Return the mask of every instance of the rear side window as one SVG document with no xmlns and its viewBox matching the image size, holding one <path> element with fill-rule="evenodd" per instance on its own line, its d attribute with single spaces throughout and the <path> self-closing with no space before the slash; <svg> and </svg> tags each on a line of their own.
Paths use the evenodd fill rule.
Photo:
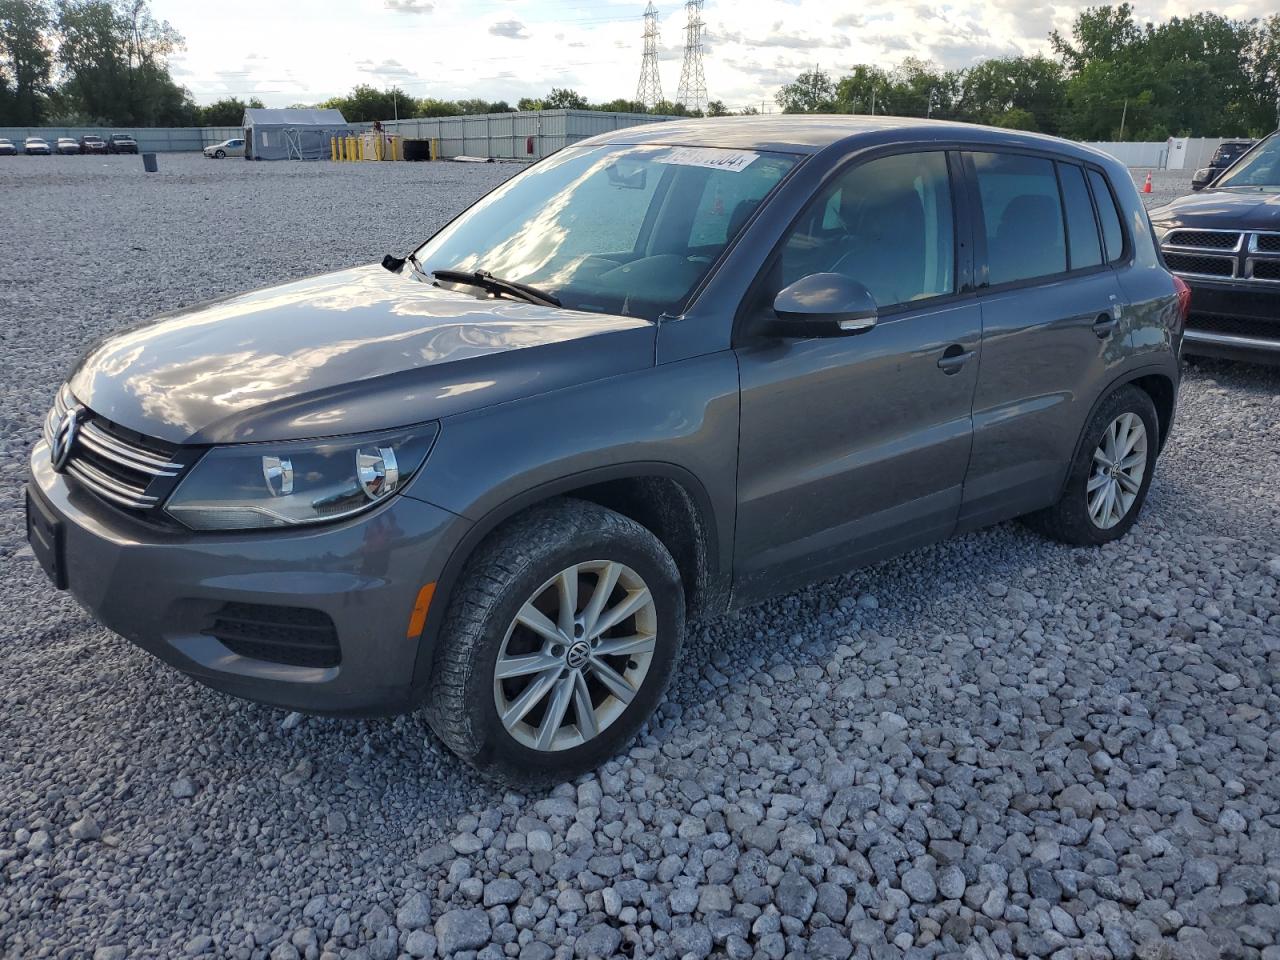
<svg viewBox="0 0 1280 960">
<path fill-rule="evenodd" d="M 1069 266 L 1072 270 L 1101 265 L 1103 261 L 1098 228 L 1083 169 L 1075 165 L 1059 163 L 1058 169 L 1067 226 Z"/>
<path fill-rule="evenodd" d="M 990 285 L 996 285 L 1066 272 L 1067 265 L 1063 213 L 1053 162 L 1047 159 L 1010 154 L 974 153 L 973 157 L 985 225 Z"/>
<path fill-rule="evenodd" d="M 1123 252 L 1123 234 L 1120 215 L 1117 209 L 1113 195 L 1104 176 L 1091 168 L 1088 172 L 1101 224 L 1107 261 L 1111 262 L 1120 258 Z"/>
</svg>

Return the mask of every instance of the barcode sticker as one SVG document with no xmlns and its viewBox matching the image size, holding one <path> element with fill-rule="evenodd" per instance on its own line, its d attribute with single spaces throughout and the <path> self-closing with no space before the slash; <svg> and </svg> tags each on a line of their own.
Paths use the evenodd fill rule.
<svg viewBox="0 0 1280 960">
<path fill-rule="evenodd" d="M 760 155 L 756 152 L 715 148 L 685 147 L 674 147 L 665 155 L 655 158 L 658 162 L 682 165 L 704 167 L 735 172 L 739 172 L 747 167 Z"/>
</svg>

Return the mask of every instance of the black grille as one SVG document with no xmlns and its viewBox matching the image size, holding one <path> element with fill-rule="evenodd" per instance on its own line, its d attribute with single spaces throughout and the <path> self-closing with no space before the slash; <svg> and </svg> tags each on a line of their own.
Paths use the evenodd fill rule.
<svg viewBox="0 0 1280 960">
<path fill-rule="evenodd" d="M 1256 247 L 1259 251 L 1272 252 L 1280 252 L 1280 234 L 1258 234 L 1256 238 Z"/>
<path fill-rule="evenodd" d="M 1166 252 L 1165 259 L 1170 270 L 1176 273 L 1185 273 L 1227 277 L 1232 277 L 1234 261 L 1230 258 Z"/>
<path fill-rule="evenodd" d="M 1230 317 L 1210 314 L 1192 313 L 1188 318 L 1185 328 L 1223 334 L 1280 340 L 1280 321 L 1271 321 L 1248 318 Z"/>
<path fill-rule="evenodd" d="M 1236 248 L 1240 238 L 1240 232 L 1224 232 L 1181 230 L 1174 230 L 1166 238 L 1165 243 L 1171 245 L 1217 249 L 1230 250 Z"/>
<path fill-rule="evenodd" d="M 1252 262 L 1252 277 L 1257 279 L 1268 280 L 1280 280 L 1280 261 L 1268 261 L 1258 260 Z"/>
<path fill-rule="evenodd" d="M 335 627 L 331 618 L 322 611 L 305 608 L 232 602 L 225 604 L 214 616 L 212 625 L 204 633 L 215 638 L 234 653 L 257 660 L 302 667 L 331 667 L 340 664 L 341 654 Z"/>
</svg>

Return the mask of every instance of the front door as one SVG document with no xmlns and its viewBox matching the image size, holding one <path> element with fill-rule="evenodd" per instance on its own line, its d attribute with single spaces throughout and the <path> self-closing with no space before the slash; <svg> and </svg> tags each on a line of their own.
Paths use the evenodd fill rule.
<svg viewBox="0 0 1280 960">
<path fill-rule="evenodd" d="M 948 535 L 956 522 L 971 443 L 971 407 L 979 366 L 981 316 L 974 296 L 959 293 L 956 223 L 948 153 L 933 151 L 885 156 L 853 166 L 831 182 L 785 236 L 752 303 L 748 320 L 767 320 L 776 291 L 808 274 L 839 271 L 864 284 L 875 296 L 880 313 L 877 325 L 865 333 L 833 338 L 787 339 L 749 328 L 736 345 L 742 386 L 734 597 L 745 603 Z"/>
</svg>

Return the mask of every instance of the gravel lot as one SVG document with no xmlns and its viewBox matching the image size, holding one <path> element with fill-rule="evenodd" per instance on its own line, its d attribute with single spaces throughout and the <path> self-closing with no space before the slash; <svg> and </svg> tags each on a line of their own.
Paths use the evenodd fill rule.
<svg viewBox="0 0 1280 960">
<path fill-rule="evenodd" d="M 303 718 L 212 694 L 106 632 L 48 584 L 24 545 L 20 497 L 26 451 L 59 381 L 89 341 L 166 308 L 398 252 L 516 169 L 510 166 L 255 164 L 161 154 L 161 174 L 145 178 L 137 157 L 6 158 L 0 166 L 0 345 L 0 638 L 0 955 L 7 957 L 482 957 L 911 957 L 1280 957 L 1280 494 L 1280 371 L 1222 364 L 1189 369 L 1177 424 L 1142 519 L 1126 541 L 1094 552 L 1047 544 L 1014 523 L 965 537 L 695 628 L 666 706 L 631 752 L 590 778 L 535 797 L 498 793 L 445 752 L 418 717 L 362 722 Z M 1179 189 L 1165 174 L 1154 200 Z"/>
</svg>

